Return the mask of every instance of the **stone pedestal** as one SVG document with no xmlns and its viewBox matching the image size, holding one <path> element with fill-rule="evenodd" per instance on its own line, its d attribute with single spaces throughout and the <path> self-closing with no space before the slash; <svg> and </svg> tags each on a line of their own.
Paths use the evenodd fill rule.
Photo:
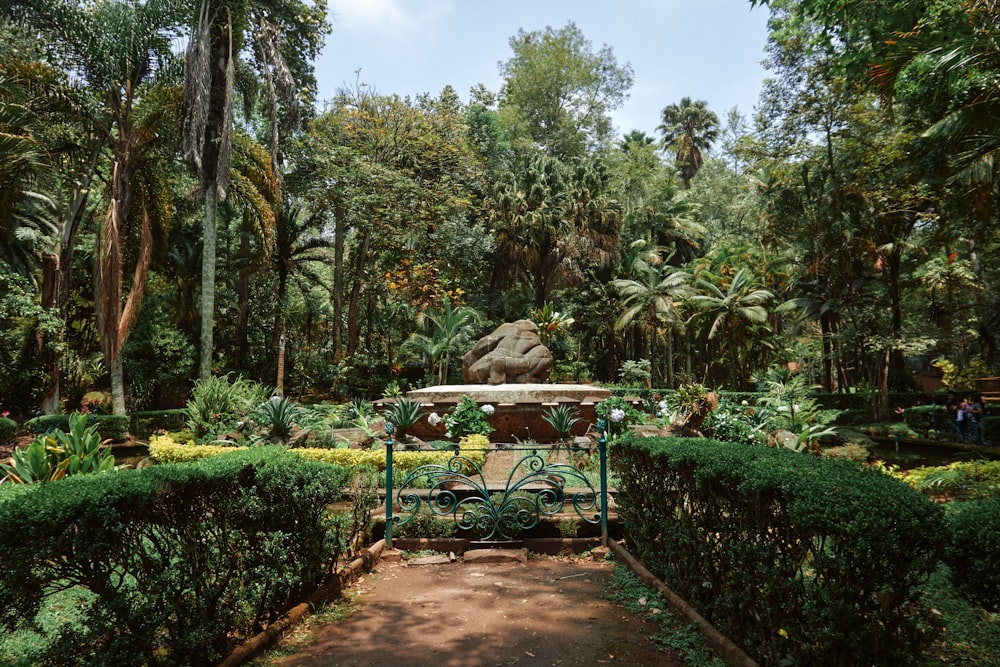
<svg viewBox="0 0 1000 667">
<path fill-rule="evenodd" d="M 583 435 L 597 424 L 596 405 L 612 395 L 608 389 L 582 384 L 554 384 L 528 383 L 491 385 L 477 384 L 433 386 L 407 392 L 407 398 L 421 402 L 425 415 L 435 412 L 440 415 L 452 412 L 463 396 L 469 396 L 480 405 L 489 404 L 497 410 L 488 419 L 495 430 L 490 437 L 491 442 L 513 443 L 519 441 L 534 440 L 541 443 L 552 443 L 558 435 L 543 418 L 550 408 L 560 405 L 569 405 L 578 409 L 581 421 L 573 428 L 572 436 Z M 431 428 L 425 416 L 409 429 L 409 433 L 425 441 L 446 438 L 443 423 Z"/>
</svg>

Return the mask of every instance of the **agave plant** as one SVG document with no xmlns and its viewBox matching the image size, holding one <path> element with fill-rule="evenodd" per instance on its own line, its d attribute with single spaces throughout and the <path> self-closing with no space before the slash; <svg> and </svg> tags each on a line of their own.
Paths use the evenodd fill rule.
<svg viewBox="0 0 1000 667">
<path fill-rule="evenodd" d="M 579 416 L 579 411 L 575 406 L 565 405 L 559 405 L 551 408 L 541 417 L 555 430 L 560 441 L 565 441 L 569 439 L 571 432 L 575 425 L 583 421 Z"/>
<path fill-rule="evenodd" d="M 258 407 L 254 415 L 254 421 L 265 430 L 268 439 L 284 442 L 291 436 L 293 426 L 298 425 L 301 409 L 295 402 L 286 397 L 273 396 Z"/>
<path fill-rule="evenodd" d="M 401 440 L 406 437 L 407 431 L 420 419 L 422 404 L 418 401 L 405 397 L 401 397 L 384 410 L 383 414 L 387 421 L 392 423 L 395 429 L 396 436 Z"/>
</svg>

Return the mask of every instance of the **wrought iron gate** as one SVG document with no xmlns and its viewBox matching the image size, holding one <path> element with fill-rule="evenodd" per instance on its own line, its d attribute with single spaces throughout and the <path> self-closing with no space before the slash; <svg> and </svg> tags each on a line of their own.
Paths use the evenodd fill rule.
<svg viewBox="0 0 1000 667">
<path fill-rule="evenodd" d="M 432 516 L 451 518 L 459 529 L 473 530 L 483 536 L 482 541 L 513 542 L 521 532 L 535 527 L 543 517 L 556 515 L 569 506 L 583 522 L 600 525 L 602 544 L 607 545 L 607 506 L 608 500 L 606 440 L 602 429 L 597 445 L 600 467 L 598 488 L 594 487 L 582 469 L 569 463 L 551 463 L 547 460 L 550 450 L 542 447 L 503 446 L 486 448 L 484 452 L 513 452 L 520 455 L 501 487 L 496 480 L 487 480 L 481 466 L 456 448 L 447 462 L 421 465 L 408 473 L 398 485 L 394 485 L 392 428 L 388 425 L 386 449 L 386 515 L 385 538 L 387 547 L 392 548 L 392 527 L 408 524 L 425 506 Z"/>
</svg>

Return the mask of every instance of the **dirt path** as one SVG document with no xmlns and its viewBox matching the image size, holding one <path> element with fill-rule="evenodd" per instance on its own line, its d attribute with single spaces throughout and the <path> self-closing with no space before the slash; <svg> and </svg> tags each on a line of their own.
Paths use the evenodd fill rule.
<svg viewBox="0 0 1000 667">
<path fill-rule="evenodd" d="M 532 556 L 526 563 L 461 563 L 422 565 L 381 562 L 374 572 L 359 580 L 351 593 L 360 602 L 358 610 L 342 621 L 317 627 L 298 654 L 286 657 L 279 664 L 283 667 L 344 667 L 377 666 L 406 667 L 478 667 L 506 665 L 580 667 L 607 664 L 638 666 L 684 667 L 675 655 L 658 650 L 649 637 L 656 627 L 601 596 L 614 565 L 585 558 Z"/>
</svg>

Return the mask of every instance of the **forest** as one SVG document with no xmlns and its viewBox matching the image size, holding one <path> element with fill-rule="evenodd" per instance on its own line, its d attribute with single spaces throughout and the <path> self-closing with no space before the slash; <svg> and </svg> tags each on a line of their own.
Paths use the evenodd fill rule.
<svg viewBox="0 0 1000 667">
<path fill-rule="evenodd" d="M 460 381 L 461 357 L 477 339 L 504 322 L 530 318 L 555 356 L 551 381 L 613 383 L 669 389 L 694 381 L 716 389 L 750 390 L 776 368 L 793 369 L 819 389 L 877 395 L 876 416 L 889 416 L 889 392 L 920 389 L 919 378 L 932 375 L 950 387 L 970 387 L 972 378 L 1000 375 L 997 152 L 1000 148 L 1000 4 L 993 0 L 750 0 L 770 13 L 765 85 L 755 110 L 711 109 L 704 99 L 664 100 L 660 125 L 617 133 L 609 116 L 629 95 L 633 72 L 608 46 L 595 47 L 576 25 L 522 28 L 500 55 L 500 90 L 479 85 L 464 99 L 453 87 L 408 98 L 355 82 L 328 100 L 316 100 L 315 58 L 331 31 L 325 3 L 297 0 L 0 0 L 0 411 L 18 419 L 79 409 L 95 391 L 108 394 L 113 413 L 183 406 L 196 380 L 229 375 L 252 379 L 301 400 L 376 398 L 419 386 Z"/>
</svg>

